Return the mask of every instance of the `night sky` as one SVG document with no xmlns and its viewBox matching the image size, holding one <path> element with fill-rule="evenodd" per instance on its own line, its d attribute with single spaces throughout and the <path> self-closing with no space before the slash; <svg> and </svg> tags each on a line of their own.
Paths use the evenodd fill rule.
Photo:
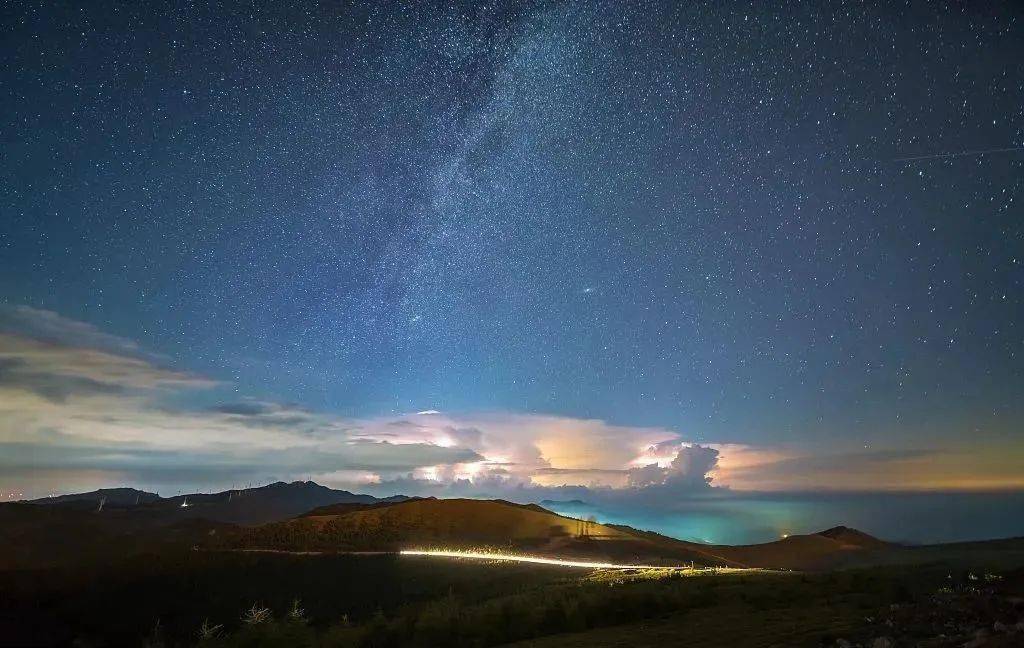
<svg viewBox="0 0 1024 648">
<path fill-rule="evenodd" d="M 44 492 L 130 481 L 175 489 L 275 475 L 412 493 L 418 482 L 466 484 L 481 472 L 528 488 L 587 487 L 654 502 L 645 489 L 736 487 L 759 491 L 1023 488 L 1024 472 L 1024 13 L 1018 3 L 787 5 L 664 2 L 268 3 L 13 3 L 3 6 L 0 134 L 0 397 L 9 474 L 0 488 Z M 183 427 L 195 433 L 190 443 L 145 430 Z M 391 449 L 464 454 L 393 459 Z M 326 448 L 340 457 L 338 465 L 302 461 Z M 387 460 L 349 458 L 372 444 Z M 263 446 L 246 434 L 281 433 Z"/>
</svg>

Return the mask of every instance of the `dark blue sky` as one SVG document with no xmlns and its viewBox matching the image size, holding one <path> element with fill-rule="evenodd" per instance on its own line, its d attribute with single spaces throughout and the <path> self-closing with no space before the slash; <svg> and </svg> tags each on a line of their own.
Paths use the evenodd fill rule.
<svg viewBox="0 0 1024 648">
<path fill-rule="evenodd" d="M 0 123 L 0 301 L 55 313 L 131 341 L 178 369 L 225 382 L 220 389 L 179 395 L 175 405 L 190 409 L 244 396 L 357 418 L 421 410 L 541 413 L 676 430 L 692 441 L 900 450 L 990 443 L 1022 452 L 1024 373 L 1024 150 L 905 161 L 902 157 L 1024 147 L 1024 13 L 1015 2 L 940 7 L 914 2 L 823 6 L 664 2 L 399 4 L 395 3 L 11 3 L 5 4 Z"/>
</svg>

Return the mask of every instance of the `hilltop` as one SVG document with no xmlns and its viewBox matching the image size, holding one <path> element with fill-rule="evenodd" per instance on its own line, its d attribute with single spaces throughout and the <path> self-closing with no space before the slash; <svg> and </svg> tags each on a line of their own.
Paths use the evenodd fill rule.
<svg viewBox="0 0 1024 648">
<path fill-rule="evenodd" d="M 738 546 L 720 545 L 710 546 L 709 551 L 746 566 L 779 569 L 808 570 L 822 570 L 868 562 L 901 550 L 900 546 L 885 542 L 858 530 L 840 526 L 817 533 L 802 535 L 792 535 L 774 542 Z"/>
<path fill-rule="evenodd" d="M 127 487 L 100 489 L 88 492 L 59 495 L 32 500 L 28 503 L 43 505 L 64 505 L 73 504 L 92 505 L 101 502 L 113 506 L 131 506 L 155 502 L 162 499 L 158 494 Z"/>
<path fill-rule="evenodd" d="M 372 504 L 378 502 L 400 501 L 407 498 L 402 496 L 380 499 L 373 496 L 332 489 L 311 481 L 278 482 L 259 487 L 227 490 L 215 493 L 194 493 L 165 497 L 131 488 L 100 489 L 95 491 L 31 500 L 27 504 L 97 510 L 101 501 L 105 510 L 119 509 L 152 521 L 173 522 L 189 519 L 199 519 L 237 524 L 259 524 L 288 519 L 318 507 L 343 503 Z"/>
<path fill-rule="evenodd" d="M 289 519 L 318 507 L 337 504 L 355 504 L 363 506 L 404 500 L 402 496 L 382 500 L 371 496 L 331 489 L 312 482 L 277 482 L 263 487 L 225 491 L 211 494 L 197 493 L 165 498 L 156 494 L 131 488 L 103 489 L 22 502 L 0 503 L 0 569 L 62 565 L 66 563 L 116 560 L 123 556 L 171 548 L 186 548 L 246 524 L 262 524 Z"/>
<path fill-rule="evenodd" d="M 837 526 L 818 533 L 817 535 L 834 540 L 844 546 L 850 547 L 869 548 L 885 548 L 893 546 L 893 543 L 886 542 L 861 531 L 845 526 Z"/>
<path fill-rule="evenodd" d="M 395 551 L 403 549 L 429 547 L 468 548 L 488 547 L 570 557 L 598 558 L 609 561 L 630 562 L 640 561 L 664 564 L 694 563 L 700 565 L 739 566 L 728 558 L 706 552 L 701 545 L 643 533 L 627 528 L 582 521 L 559 515 L 534 504 L 523 505 L 500 500 L 454 499 L 428 498 L 369 504 L 341 504 L 318 509 L 292 520 L 238 530 L 233 534 L 218 539 L 217 545 L 239 548 L 302 551 Z"/>
<path fill-rule="evenodd" d="M 203 545 L 210 548 L 336 553 L 353 552 L 383 552 L 426 548 L 493 549 L 537 555 L 621 563 L 760 568 L 807 571 L 824 571 L 853 567 L 951 562 L 965 565 L 996 555 L 1023 562 L 1021 541 L 1011 540 L 924 546 L 905 546 L 884 541 L 858 530 L 841 526 L 806 535 L 795 535 L 773 542 L 749 545 L 710 545 L 685 541 L 625 526 L 586 522 L 557 514 L 535 504 L 524 505 L 500 500 L 426 498 L 387 502 L 336 504 L 312 510 L 299 517 L 269 524 L 229 530 Z"/>
<path fill-rule="evenodd" d="M 858 530 L 843 526 L 755 545 L 711 545 L 685 541 L 625 526 L 589 522 L 557 514 L 536 504 L 519 504 L 501 500 L 413 498 L 399 496 L 383 499 L 331 489 L 312 482 L 279 482 L 257 488 L 164 497 L 133 489 L 106 489 L 27 502 L 0 504 L 0 569 L 22 566 L 54 566 L 72 561 L 111 560 L 120 556 L 166 549 L 258 549 L 291 552 L 388 552 L 417 548 L 478 548 L 616 563 L 742 567 L 811 571 L 882 565 L 953 562 L 970 564 L 981 558 L 1015 556 L 1021 552 L 1021 542 L 1012 540 L 913 547 L 889 543 Z"/>
</svg>

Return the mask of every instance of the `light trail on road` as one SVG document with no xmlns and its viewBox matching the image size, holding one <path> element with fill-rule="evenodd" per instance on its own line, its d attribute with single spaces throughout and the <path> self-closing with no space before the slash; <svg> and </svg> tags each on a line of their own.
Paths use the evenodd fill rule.
<svg viewBox="0 0 1024 648">
<path fill-rule="evenodd" d="M 694 571 L 692 566 L 625 565 L 611 563 L 582 561 L 532 556 L 482 552 L 441 550 L 401 550 L 400 555 L 442 557 L 462 559 L 490 560 L 529 563 L 581 568 L 600 569 L 643 570 L 655 570 Z"/>
</svg>

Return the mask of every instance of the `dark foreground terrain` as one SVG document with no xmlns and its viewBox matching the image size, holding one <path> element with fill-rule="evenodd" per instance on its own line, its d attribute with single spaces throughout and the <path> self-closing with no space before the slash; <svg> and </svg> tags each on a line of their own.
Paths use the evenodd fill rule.
<svg viewBox="0 0 1024 648">
<path fill-rule="evenodd" d="M 474 500 L 379 500 L 297 483 L 202 499 L 193 495 L 189 506 L 128 492 L 119 500 L 110 492 L 103 507 L 93 497 L 0 506 L 0 646 L 301 647 L 465 646 L 872 646 L 1024 646 L 1024 539 L 916 547 L 894 545 L 844 527 L 759 545 L 730 547 L 685 542 L 625 527 L 586 523 L 530 505 Z M 663 566 L 649 569 L 611 570 L 403 555 L 402 548 L 486 548 L 511 553 Z M 239 524 L 228 520 L 243 516 L 263 523 Z"/>
<path fill-rule="evenodd" d="M 388 555 L 367 556 L 184 552 L 140 557 L 102 569 L 0 572 L 0 644 L 10 646 L 279 646 L 283 647 L 426 646 L 491 646 L 519 642 L 523 646 L 920 646 L 1024 646 L 1024 570 L 950 569 L 941 565 L 847 570 L 826 573 L 738 572 L 600 571 Z"/>
</svg>

